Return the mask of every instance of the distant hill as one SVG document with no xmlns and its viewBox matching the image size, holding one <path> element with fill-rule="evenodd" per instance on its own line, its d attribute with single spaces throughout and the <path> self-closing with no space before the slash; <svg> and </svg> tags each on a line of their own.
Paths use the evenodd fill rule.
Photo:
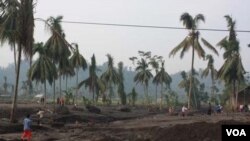
<svg viewBox="0 0 250 141">
<path fill-rule="evenodd" d="M 124 66 L 125 89 L 126 93 L 132 92 L 131 91 L 134 86 L 141 97 L 144 93 L 143 88 L 140 84 L 135 84 L 133 80 L 136 73 L 129 67 Z M 10 64 L 8 67 L 4 68 L 0 68 L 0 90 L 3 90 L 4 78 L 5 75 L 7 78 L 7 83 L 10 85 L 8 86 L 13 85 L 15 81 L 15 77 L 14 64 Z M 179 83 L 182 79 L 180 73 L 182 72 L 176 72 L 178 73 L 171 74 L 172 80 L 173 80 L 171 84 L 171 89 L 177 92 L 179 96 L 180 100 L 184 99 L 186 94 L 185 94 L 184 90 L 179 88 L 178 85 Z M 27 71 L 29 67 L 29 63 L 26 61 L 22 61 L 20 75 L 20 80 L 19 89 L 21 90 L 25 87 L 22 82 L 27 80 Z M 208 92 L 210 92 L 211 83 L 211 79 L 212 78 L 208 77 L 203 79 L 199 78 L 201 82 L 205 84 L 206 88 L 204 89 Z M 88 76 L 88 69 L 85 70 L 87 71 L 80 70 L 79 73 L 79 81 L 86 79 Z M 76 83 L 76 80 L 75 75 L 74 77 L 68 78 L 68 88 L 73 87 L 75 87 Z M 107 69 L 107 63 L 102 64 L 104 65 L 98 66 L 99 71 L 96 73 L 100 76 L 103 71 Z M 155 85 L 153 85 L 150 81 L 149 86 L 149 94 L 154 97 L 155 89 Z M 43 86 L 39 83 L 34 82 L 35 88 L 39 93 L 39 91 L 43 92 Z M 85 93 L 89 94 L 89 91 L 83 87 L 81 90 L 85 95 Z M 66 80 L 62 79 L 62 89 L 65 90 L 65 81 Z M 221 89 L 222 91 L 223 87 L 221 84 L 216 84 L 220 91 Z M 49 87 L 48 88 L 49 93 L 52 93 L 52 89 L 53 88 Z M 56 81 L 57 91 L 59 86 L 59 81 Z M 201 68 L 198 73 L 201 74 Z M 10 88 L 9 86 L 8 91 L 11 91 Z M 158 90 L 159 94 L 160 90 Z"/>
</svg>

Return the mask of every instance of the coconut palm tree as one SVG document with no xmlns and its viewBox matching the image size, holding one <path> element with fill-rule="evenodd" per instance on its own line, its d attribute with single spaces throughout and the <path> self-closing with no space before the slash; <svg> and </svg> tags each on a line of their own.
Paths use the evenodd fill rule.
<svg viewBox="0 0 250 141">
<path fill-rule="evenodd" d="M 119 75 L 115 69 L 113 65 L 114 64 L 113 57 L 109 54 L 106 55 L 108 59 L 108 67 L 106 71 L 101 75 L 101 79 L 105 82 L 107 82 L 108 90 L 109 88 L 109 102 L 112 102 L 111 99 L 113 95 L 114 91 L 113 93 L 113 85 L 115 85 L 119 83 L 120 79 L 119 80 Z"/>
<path fill-rule="evenodd" d="M 51 37 L 49 38 L 45 44 L 45 48 L 46 47 L 48 52 L 47 53 L 50 58 L 52 58 L 53 63 L 58 64 L 60 64 L 61 68 L 60 66 L 61 70 L 63 67 L 68 65 L 63 65 L 67 63 L 68 59 L 71 54 L 69 47 L 70 46 L 66 40 L 65 39 L 65 35 L 62 28 L 61 23 L 61 22 L 63 18 L 62 16 L 58 16 L 56 17 L 49 17 L 46 21 L 46 25 L 51 33 Z M 54 79 L 53 86 L 53 92 L 55 96 L 55 81 Z M 60 88 L 60 97 L 61 95 L 61 86 Z M 58 75 L 61 76 L 61 74 Z M 60 71 L 62 72 L 62 70 Z M 54 101 L 55 103 L 55 100 Z"/>
<path fill-rule="evenodd" d="M 184 90 L 187 94 L 187 96 L 189 96 L 188 93 L 190 89 L 190 85 L 189 85 L 191 80 L 190 76 L 188 77 L 185 71 L 182 71 L 181 74 L 183 80 L 178 84 L 178 87 L 185 89 Z M 198 90 L 197 86 L 200 84 L 199 80 L 195 77 L 194 76 L 199 74 L 194 70 L 193 77 L 193 84 L 195 85 L 192 85 L 192 89 L 194 90 L 193 92 L 193 96 L 191 100 L 190 101 L 196 108 L 197 106 L 197 91 L 198 93 L 197 89 Z"/>
<path fill-rule="evenodd" d="M 44 104 L 46 105 L 46 95 L 47 97 L 46 90 L 46 81 L 48 81 L 51 86 L 54 79 L 57 75 L 56 67 L 54 63 L 52 63 L 51 59 L 47 56 L 45 48 L 42 46 L 37 46 L 37 48 L 35 48 L 35 52 L 38 52 L 39 56 L 39 58 L 37 59 L 29 70 L 28 72 L 28 76 L 29 76 L 31 80 L 36 80 L 38 82 L 40 81 L 43 85 L 44 83 L 44 88 L 45 100 Z"/>
<path fill-rule="evenodd" d="M 119 62 L 118 64 L 118 68 L 119 80 L 120 80 L 118 86 L 118 94 L 120 98 L 122 106 L 123 105 L 127 104 L 126 103 L 126 94 L 124 88 L 124 83 L 123 68 L 123 62 Z"/>
<path fill-rule="evenodd" d="M 29 49 L 32 48 L 34 39 L 33 40 L 34 22 L 33 11 L 34 5 L 33 0 L 14 0 L 8 1 L 10 0 L 4 0 L 6 1 L 1 1 L 1 8 L 3 8 L 3 12 L 1 12 L 1 17 L 5 17 L 0 20 L 2 26 L 2 23 L 7 23 L 9 19 L 8 16 L 14 16 L 12 15 L 7 15 L 11 13 L 4 11 L 8 11 L 8 7 L 10 7 L 5 4 L 15 5 L 12 12 L 17 14 L 16 17 L 16 27 L 14 33 L 15 31 L 15 37 L 13 34 L 13 40 L 11 38 L 11 42 L 12 41 L 16 40 L 15 41 L 18 46 L 18 53 L 16 75 L 15 88 L 15 92 L 13 98 L 11 113 L 10 120 L 12 123 L 14 120 L 14 116 L 16 108 L 16 104 L 18 92 L 19 76 L 20 72 L 20 68 L 22 52 L 26 53 L 27 50 L 31 50 Z M 4 34 L 0 33 L 2 34 L 1 36 Z"/>
<path fill-rule="evenodd" d="M 211 100 L 216 100 L 214 99 L 215 97 L 214 93 L 215 85 L 215 78 L 217 75 L 217 71 L 214 67 L 214 60 L 212 55 L 209 54 L 206 56 L 206 60 L 208 60 L 208 62 L 207 66 L 203 72 L 202 73 L 201 77 L 205 77 L 203 76 L 207 77 L 209 74 L 210 72 L 212 82 L 211 89 Z"/>
<path fill-rule="evenodd" d="M 76 68 L 76 92 L 74 98 L 75 100 L 75 98 L 78 93 L 78 76 L 79 68 L 82 68 L 84 71 L 87 67 L 87 63 L 84 57 L 79 53 L 78 44 L 75 43 L 71 44 L 75 46 L 75 51 L 74 49 L 73 54 L 71 58 L 70 57 L 70 61 L 74 68 Z"/>
<path fill-rule="evenodd" d="M 240 84 L 240 83 L 244 82 L 244 78 L 245 70 L 242 63 L 241 58 L 239 51 L 240 48 L 239 43 L 236 37 L 235 29 L 236 21 L 233 20 L 231 16 L 226 15 L 225 17 L 227 21 L 228 25 L 229 32 L 229 36 L 222 39 L 217 45 L 224 49 L 225 51 L 223 55 L 223 57 L 225 61 L 221 68 L 219 69 L 218 73 L 218 77 L 226 82 L 227 85 L 232 84 L 233 88 L 233 91 L 230 97 L 231 97 L 231 99 L 232 109 L 235 110 L 237 103 L 236 84 L 236 83 Z"/>
<path fill-rule="evenodd" d="M 17 23 L 18 17 L 18 9 L 20 4 L 18 1 L 14 0 L 6 0 L 1 4 L 2 8 L 1 9 L 2 13 L 0 19 L 1 17 L 0 30 L 0 39 L 2 44 L 6 42 L 6 40 L 11 47 L 11 51 L 12 49 L 14 52 L 14 56 L 15 74 L 16 72 L 16 50 L 17 52 L 16 48 L 18 29 L 17 30 L 18 25 L 18 21 Z"/>
<path fill-rule="evenodd" d="M 84 85 L 86 86 L 84 87 L 88 87 L 90 92 L 92 92 L 93 99 L 93 103 L 95 103 L 95 92 L 96 94 L 100 91 L 102 93 L 104 92 L 106 88 L 105 89 L 105 84 L 100 80 L 102 79 L 99 79 L 96 73 L 97 69 L 96 64 L 95 56 L 94 54 L 91 58 L 91 65 L 89 67 L 89 76 L 88 78 L 84 80 L 79 83 L 78 88 L 79 88 Z M 96 99 L 97 101 L 97 98 Z"/>
<path fill-rule="evenodd" d="M 156 85 L 160 84 L 161 86 L 161 96 L 160 109 L 162 109 L 162 105 L 163 93 L 163 87 L 164 83 L 167 87 L 170 87 L 170 82 L 171 84 L 172 80 L 170 76 L 165 70 L 164 66 L 164 62 L 163 60 L 161 64 L 161 68 L 160 70 L 156 75 L 153 80 L 153 83 L 157 84 Z"/>
<path fill-rule="evenodd" d="M 148 69 L 148 64 L 145 59 L 141 58 L 141 60 L 137 62 L 136 72 L 137 72 L 134 78 L 134 80 L 136 83 L 136 84 L 140 83 L 144 86 L 144 90 L 145 98 L 147 102 L 147 104 L 149 104 L 148 89 L 148 83 L 151 77 L 152 78 L 153 76 L 150 69 Z"/>
<path fill-rule="evenodd" d="M 200 37 L 200 34 L 198 30 L 198 25 L 200 21 L 203 21 L 204 23 L 205 19 L 204 16 L 201 14 L 199 14 L 194 17 L 193 17 L 188 13 L 183 13 L 180 18 L 180 19 L 185 27 L 185 28 L 189 30 L 189 32 L 188 36 L 186 36 L 182 42 L 178 45 L 170 52 L 169 56 L 174 56 L 177 52 L 181 51 L 180 58 L 183 58 L 184 54 L 191 48 L 192 48 L 192 59 L 190 77 L 191 78 L 190 85 L 188 101 L 188 108 L 190 108 L 190 104 L 192 89 L 192 81 L 194 66 L 194 53 L 196 52 L 201 59 L 201 57 L 204 58 L 205 56 L 205 52 L 201 45 L 199 41 Z M 206 47 L 211 50 L 216 54 L 218 55 L 218 53 L 216 49 L 207 41 L 203 38 L 201 38 L 201 40 Z"/>
<path fill-rule="evenodd" d="M 155 70 L 155 74 L 157 74 L 159 70 L 158 71 L 159 67 L 159 63 L 157 59 L 157 58 L 156 54 L 154 57 L 150 58 L 150 59 L 149 63 L 154 70 Z M 156 101 L 156 105 L 157 103 L 157 91 L 158 83 L 155 83 L 156 89 L 155 87 Z"/>
</svg>

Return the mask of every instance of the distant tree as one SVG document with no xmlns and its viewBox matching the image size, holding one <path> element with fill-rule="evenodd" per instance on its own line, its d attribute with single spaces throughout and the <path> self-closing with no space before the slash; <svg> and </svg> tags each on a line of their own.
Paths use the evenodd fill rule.
<svg viewBox="0 0 250 141">
<path fill-rule="evenodd" d="M 209 54 L 209 55 L 206 56 L 206 60 L 208 60 L 207 68 L 205 68 L 205 69 L 202 73 L 202 77 L 205 77 L 203 76 L 207 77 L 210 72 L 212 82 L 211 89 L 211 100 L 214 100 L 215 98 L 215 80 L 217 75 L 217 71 L 214 67 L 214 61 L 213 56 Z"/>
<path fill-rule="evenodd" d="M 153 80 L 153 83 L 157 84 L 156 85 L 160 84 L 161 86 L 161 96 L 160 109 L 162 109 L 163 93 L 163 86 L 165 83 L 166 87 L 170 88 L 168 87 L 170 87 L 170 82 L 171 84 L 172 80 L 170 76 L 165 70 L 164 65 L 164 60 L 161 64 L 161 66 L 160 70 L 156 75 Z"/>
<path fill-rule="evenodd" d="M 73 54 L 71 58 L 70 59 L 72 65 L 74 65 L 72 66 L 76 68 L 76 93 L 74 97 L 74 100 L 77 94 L 78 96 L 78 84 L 79 84 L 78 80 L 78 76 L 79 68 L 82 68 L 84 71 L 87 67 L 87 63 L 85 59 L 80 53 L 78 48 L 78 44 L 74 43 L 73 44 L 75 47 L 75 51 L 74 49 Z"/>
<path fill-rule="evenodd" d="M 101 75 L 101 79 L 108 84 L 107 86 L 109 90 L 109 102 L 111 102 L 111 97 L 112 97 L 114 92 L 113 91 L 113 85 L 117 85 L 118 84 L 120 80 L 119 79 L 119 75 L 115 69 L 113 65 L 114 63 L 112 56 L 109 54 L 107 54 L 108 62 L 108 67 L 106 71 Z"/>
<path fill-rule="evenodd" d="M 144 86 L 144 90 L 145 98 L 147 102 L 147 104 L 149 104 L 148 89 L 148 83 L 151 77 L 152 78 L 153 76 L 149 68 L 148 69 L 148 64 L 145 59 L 141 58 L 141 60 L 137 62 L 136 72 L 137 72 L 134 78 L 134 80 L 137 84 L 140 83 Z"/>
<path fill-rule="evenodd" d="M 123 62 L 119 62 L 118 65 L 118 69 L 119 79 L 118 90 L 118 94 L 120 98 L 121 104 L 124 105 L 126 104 L 126 94 L 124 88 L 124 83 L 123 68 Z"/>
<path fill-rule="evenodd" d="M 131 103 L 134 107 L 137 99 L 138 94 L 137 93 L 137 91 L 136 93 L 134 86 L 131 92 L 131 93 L 128 94 L 128 98 L 130 105 Z"/>
<path fill-rule="evenodd" d="M 192 61 L 190 75 L 191 81 L 190 81 L 188 101 L 188 108 L 190 108 L 190 103 L 192 91 L 192 86 L 193 82 L 192 77 L 193 79 L 194 63 L 194 56 L 195 50 L 199 57 L 205 58 L 205 52 L 201 45 L 199 41 L 200 35 L 200 34 L 197 28 L 200 21 L 203 21 L 204 23 L 205 19 L 204 16 L 201 14 L 196 15 L 194 18 L 188 13 L 183 13 L 180 18 L 180 19 L 183 23 L 183 24 L 189 31 L 189 33 L 187 37 L 178 45 L 170 52 L 169 56 L 174 56 L 177 52 L 181 50 L 180 58 L 181 57 L 182 59 L 184 55 L 191 47 L 192 49 Z M 208 42 L 205 39 L 201 38 L 201 40 L 207 48 L 211 50 L 215 53 L 218 54 L 217 50 Z"/>
<path fill-rule="evenodd" d="M 51 59 L 47 56 L 46 51 L 46 49 L 42 46 L 38 46 L 38 48 L 34 49 L 39 53 L 39 57 L 34 63 L 31 67 L 28 72 L 28 75 L 31 80 L 36 80 L 38 82 L 40 81 L 43 85 L 44 83 L 44 91 L 45 97 L 44 95 L 45 100 L 44 104 L 46 105 L 46 98 L 47 94 L 46 89 L 46 81 L 48 81 L 51 86 L 53 81 L 57 76 L 57 72 L 56 69 L 55 64 L 53 64 Z"/>
</svg>

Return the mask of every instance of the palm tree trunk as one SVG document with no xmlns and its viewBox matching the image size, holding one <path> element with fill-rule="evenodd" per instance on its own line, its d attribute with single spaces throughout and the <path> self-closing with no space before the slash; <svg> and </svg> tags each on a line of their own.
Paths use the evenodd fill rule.
<svg viewBox="0 0 250 141">
<path fill-rule="evenodd" d="M 16 48 L 15 44 L 13 44 L 14 52 L 14 60 L 15 70 L 15 74 L 17 74 L 17 68 L 16 55 Z"/>
<path fill-rule="evenodd" d="M 65 85 L 67 91 L 68 89 L 68 75 L 66 75 L 66 84 Z"/>
<path fill-rule="evenodd" d="M 61 98 L 61 72 L 60 75 L 59 77 L 60 77 L 59 82 L 59 86 L 60 90 L 59 88 L 59 94 Z"/>
<path fill-rule="evenodd" d="M 158 99 L 157 94 L 157 88 L 158 84 L 156 84 L 156 106 L 157 104 L 157 97 Z"/>
<path fill-rule="evenodd" d="M 236 103 L 235 101 L 236 105 L 236 108 L 238 108 L 238 95 L 239 85 L 239 81 L 237 81 L 237 85 L 236 94 Z"/>
<path fill-rule="evenodd" d="M 162 105 L 163 95 L 163 83 L 161 83 L 161 96 L 160 107 L 160 111 L 162 109 Z"/>
<path fill-rule="evenodd" d="M 55 93 L 55 78 L 53 78 L 53 101 L 54 107 L 53 108 L 55 109 L 53 109 L 55 113 L 56 106 Z"/>
<path fill-rule="evenodd" d="M 31 88 L 32 84 L 31 78 L 28 78 L 28 94 L 31 95 L 32 87 Z M 31 68 L 32 64 L 32 54 L 30 54 L 29 64 L 29 68 Z"/>
<path fill-rule="evenodd" d="M 20 43 L 18 46 L 19 50 L 18 54 L 17 67 L 17 72 L 15 86 L 15 92 L 13 98 L 12 107 L 10 115 L 10 122 L 14 122 L 15 112 L 16 108 L 16 104 L 18 92 L 19 76 L 20 72 L 21 56 L 22 52 Z"/>
<path fill-rule="evenodd" d="M 75 103 L 77 103 L 77 98 L 76 98 L 78 95 L 78 76 L 79 68 L 76 68 L 76 92 L 74 97 L 75 101 L 74 99 Z"/>
<path fill-rule="evenodd" d="M 192 83 L 193 79 L 193 72 L 194 68 L 193 70 L 194 62 L 194 42 L 193 40 L 192 54 L 192 60 L 191 67 L 190 80 L 189 92 L 188 103 L 188 109 L 190 109 L 191 96 L 192 92 L 192 85 L 193 81 Z"/>
<path fill-rule="evenodd" d="M 44 83 L 44 95 L 45 93 L 44 98 L 44 106 L 46 106 L 47 99 L 46 86 L 46 80 Z"/>
<path fill-rule="evenodd" d="M 235 109 L 235 100 L 236 86 L 236 82 L 237 81 L 233 80 L 233 92 L 231 97 L 232 107 L 233 112 Z"/>
</svg>

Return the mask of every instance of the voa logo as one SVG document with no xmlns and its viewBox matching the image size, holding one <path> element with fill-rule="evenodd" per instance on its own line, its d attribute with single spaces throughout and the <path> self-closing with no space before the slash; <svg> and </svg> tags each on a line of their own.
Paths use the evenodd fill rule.
<svg viewBox="0 0 250 141">
<path fill-rule="evenodd" d="M 240 129 L 226 129 L 226 131 L 228 136 L 234 135 L 232 136 L 246 136 L 246 133 L 244 129 L 238 130 Z"/>
</svg>

